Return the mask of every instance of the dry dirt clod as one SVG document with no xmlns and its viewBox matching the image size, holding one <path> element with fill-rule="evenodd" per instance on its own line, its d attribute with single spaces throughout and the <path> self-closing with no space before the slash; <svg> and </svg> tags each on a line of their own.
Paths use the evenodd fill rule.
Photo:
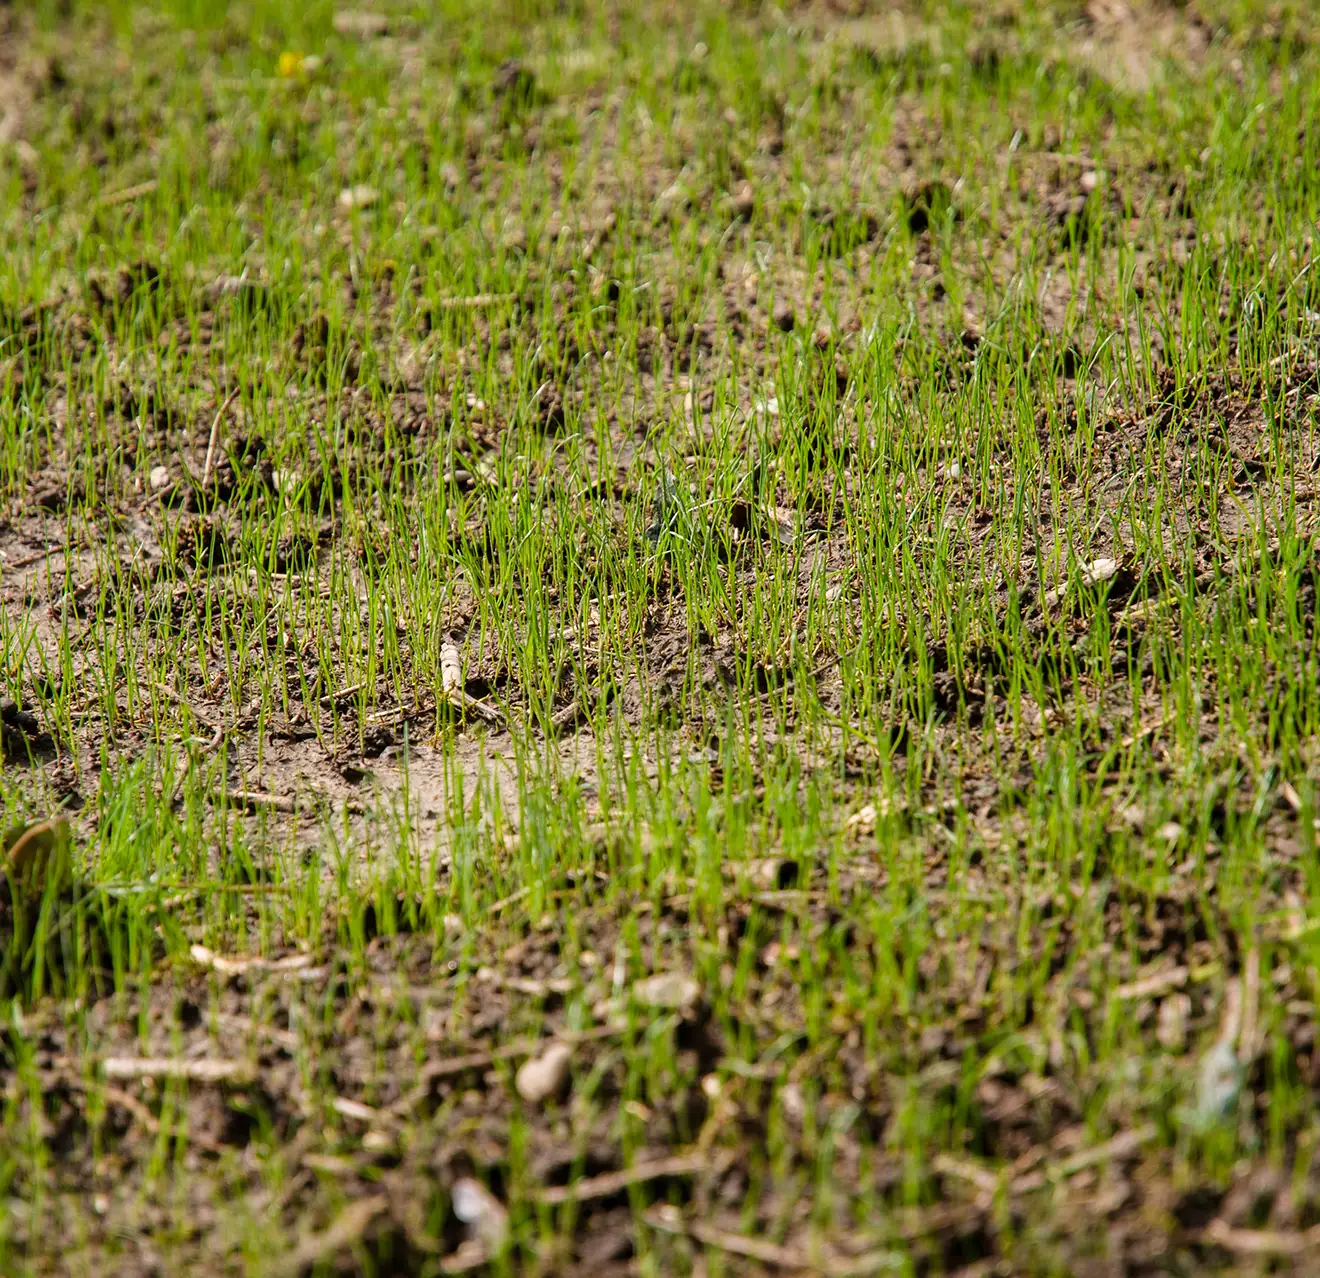
<svg viewBox="0 0 1320 1278">
<path fill-rule="evenodd" d="M 452 1205 L 456 1216 L 473 1230 L 474 1235 L 492 1249 L 496 1249 L 502 1245 L 508 1233 L 508 1214 L 506 1209 L 480 1181 L 470 1177 L 463 1177 L 455 1183 L 452 1190 Z"/>
<path fill-rule="evenodd" d="M 157 465 L 151 470 L 149 478 L 150 486 L 153 491 L 160 491 L 169 486 L 171 479 L 169 469 L 163 465 Z"/>
<path fill-rule="evenodd" d="M 701 987 L 695 979 L 683 973 L 672 972 L 656 974 L 640 980 L 633 985 L 633 995 L 642 1006 L 670 1010 L 684 1010 L 697 1002 L 701 995 Z"/>
<path fill-rule="evenodd" d="M 570 1068 L 573 1054 L 571 1046 L 565 1043 L 552 1043 L 541 1054 L 526 1061 L 517 1072 L 515 1082 L 519 1095 L 530 1104 L 540 1104 L 563 1096 L 569 1085 L 571 1073 Z"/>
<path fill-rule="evenodd" d="M 778 302 L 774 307 L 772 314 L 772 320 L 775 327 L 780 331 L 786 333 L 790 332 L 794 329 L 796 322 L 795 312 L 791 304 L 787 302 Z"/>
</svg>

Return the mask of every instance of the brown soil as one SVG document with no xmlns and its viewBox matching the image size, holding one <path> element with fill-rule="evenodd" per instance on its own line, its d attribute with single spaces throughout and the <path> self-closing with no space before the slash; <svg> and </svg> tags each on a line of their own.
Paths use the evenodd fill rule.
<svg viewBox="0 0 1320 1278">
<path fill-rule="evenodd" d="M 954 763 L 921 783 L 907 813 L 911 865 L 880 866 L 865 821 L 840 879 L 787 864 L 735 883 L 714 915 L 690 883 L 608 908 L 594 879 L 555 885 L 574 913 L 571 961 L 553 902 L 535 919 L 515 887 L 478 934 L 416 932 L 417 904 L 404 897 L 329 913 L 310 952 L 269 931 L 260 873 L 236 907 L 263 959 L 198 954 L 111 989 L 116 920 L 103 918 L 105 988 L 25 1008 L 0 1035 L 7 1126 L 38 1129 L 50 1156 L 39 1181 L 11 1184 L 6 1238 L 36 1272 L 217 1273 L 262 1269 L 251 1238 L 276 1238 L 290 1272 L 457 1273 L 482 1255 L 450 1207 L 455 1184 L 475 1175 L 500 1199 L 527 1202 L 538 1273 L 696 1273 L 708 1246 L 730 1272 L 871 1272 L 902 1251 L 916 1273 L 1188 1274 L 1235 1265 L 1248 1230 L 1309 1239 L 1320 1214 L 1320 1182 L 1290 1133 L 1286 1160 L 1257 1158 L 1231 1188 L 1189 1175 L 1170 1123 L 1130 1122 L 1125 1106 L 1150 1080 L 1105 1078 L 1095 1047 L 1112 1016 L 1204 1038 L 1221 1016 L 1205 972 L 1244 970 L 1234 931 L 1175 869 L 1154 894 L 1113 874 L 1085 901 L 1052 869 L 1027 893 L 1006 867 L 1033 842 L 1028 809 L 1053 717 L 1090 707 L 1098 753 L 1132 729 L 1132 703 L 1093 704 L 1085 679 L 1060 675 L 1020 758 L 1005 764 L 990 724 L 1008 707 L 995 635 L 956 653 L 936 637 L 929 704 L 900 707 L 884 743 L 843 731 L 797 740 L 791 718 L 764 735 L 862 803 L 886 759 L 922 732 Z M 608 451 L 593 441 L 527 485 L 589 481 L 608 537 L 654 489 L 657 426 L 681 411 L 696 461 L 712 443 L 710 368 L 727 369 L 739 403 L 761 406 L 770 449 L 777 431 L 768 401 L 786 348 L 837 425 L 820 449 L 846 447 L 873 407 L 857 400 L 855 370 L 865 358 L 865 305 L 857 284 L 895 215 L 915 234 L 910 291 L 950 395 L 965 386 L 990 317 L 949 299 L 932 218 L 975 215 L 947 175 L 938 124 L 905 98 L 880 182 L 900 211 L 847 204 L 847 122 L 821 143 L 821 187 L 839 197 L 809 214 L 838 233 L 838 257 L 755 270 L 756 232 L 735 188 L 717 290 L 695 305 L 655 250 L 657 312 L 635 351 L 636 381 L 626 396 L 604 381 L 569 337 L 538 371 L 537 429 L 554 436 L 570 411 L 607 393 Z M 1040 419 L 1040 441 L 1058 465 L 1051 507 L 1086 510 L 1099 534 L 1087 554 L 1119 563 L 1093 603 L 1061 590 L 1061 566 L 1026 549 L 1010 574 L 982 582 L 1001 610 L 1026 598 L 1044 662 L 1065 667 L 1086 608 L 1110 611 L 1118 655 L 1141 653 L 1152 607 L 1177 587 L 1195 590 L 1259 550 L 1251 511 L 1320 498 L 1290 479 L 1320 464 L 1312 439 L 1274 458 L 1258 389 L 1230 369 L 1129 402 L 1088 379 L 1079 361 L 1107 319 L 1058 274 L 1036 300 L 1046 353 L 1104 444 L 1080 471 L 1061 444 L 1080 422 Z M 97 457 L 68 458 L 59 432 L 80 406 L 49 384 L 53 443 L 0 524 L 3 608 L 54 670 L 63 627 L 93 644 L 89 602 L 108 599 L 141 629 L 240 599 L 248 584 L 232 498 L 255 477 L 277 490 L 277 471 L 219 373 L 176 393 L 125 358 Z M 715 191 L 674 192 L 675 166 L 613 155 L 606 123 L 598 187 L 539 236 L 506 224 L 548 277 L 572 259 L 552 315 L 520 308 L 502 333 L 476 311 L 443 386 L 455 408 L 439 412 L 425 368 L 430 317 L 397 330 L 408 286 L 396 280 L 320 280 L 320 290 L 374 288 L 379 305 L 365 329 L 334 332 L 315 298 L 283 358 L 300 370 L 387 353 L 388 401 L 356 387 L 304 396 L 308 419 L 349 423 L 341 450 L 305 463 L 327 513 L 319 528 L 279 539 L 269 568 L 317 590 L 345 545 L 369 573 L 374 531 L 345 525 L 336 500 L 363 473 L 386 464 L 403 494 L 440 481 L 480 489 L 480 459 L 510 426 L 518 401 L 466 406 L 464 364 L 494 356 L 513 380 L 513 354 L 561 326 L 579 286 L 609 291 L 608 266 L 629 236 L 665 237 Z M 514 736 L 469 720 L 452 750 L 435 744 L 453 722 L 435 687 L 326 688 L 317 660 L 271 622 L 271 652 L 306 675 L 317 697 L 262 722 L 255 690 L 235 698 L 215 653 L 184 677 L 173 712 L 203 742 L 216 729 L 214 789 L 264 795 L 236 823 L 306 852 L 337 822 L 365 858 L 404 820 L 445 867 L 453 778 L 486 767 L 499 788 L 506 845 L 519 838 Z M 721 783 L 710 738 L 730 686 L 780 689 L 804 668 L 738 626 L 691 630 L 676 583 L 662 580 L 630 672 L 590 664 L 562 682 L 546 722 L 518 689 L 517 654 L 475 646 L 475 601 L 457 590 L 429 626 L 463 645 L 468 696 L 500 699 L 574 786 L 605 879 L 613 835 L 588 711 L 601 697 L 628 723 L 665 709 Z M 847 925 L 859 904 L 910 879 L 936 914 L 955 874 L 961 894 L 1014 892 L 998 928 L 979 938 L 940 937 L 907 983 L 924 1010 L 877 1027 L 813 1005 L 784 956 Z M 1082 235 L 1117 235 L 1137 206 L 1164 208 L 1173 246 L 1139 255 L 1144 273 L 1172 270 L 1196 220 L 1168 175 L 1137 170 L 1096 191 L 1046 131 L 1018 166 L 1017 206 L 1064 251 Z M 81 813 L 101 770 L 150 751 L 155 711 L 117 690 L 115 712 L 88 696 L 73 740 L 57 740 L 25 705 L 2 710 L 5 768 L 20 771 L 32 805 Z M 735 501 L 724 513 L 731 586 L 749 583 L 784 544 L 807 545 L 796 570 L 803 605 L 821 574 L 848 587 L 858 563 L 834 513 L 849 495 L 818 475 L 807 502 L 783 480 L 770 506 Z M 1210 57 L 1209 27 L 1190 6 L 1135 10 L 1122 2 L 1086 5 L 1075 28 L 1075 57 L 1126 91 L 1158 85 L 1168 58 L 1199 67 Z M 168 311 L 189 283 L 144 259 L 0 320 L 19 350 L 0 364 L 0 394 L 43 375 L 37 351 L 50 336 L 77 358 L 94 339 L 96 313 L 148 291 Z M 612 967 L 624 925 L 657 972 L 698 944 L 755 955 L 739 1020 L 720 1019 L 702 996 L 640 1022 L 623 1015 Z M 1155 437 L 1170 458 L 1215 453 L 1221 483 L 1237 495 L 1210 533 L 1204 506 L 1190 500 L 1155 531 L 1191 579 L 1176 581 L 1121 532 L 1135 464 Z M 1280 1069 L 1310 1098 L 1320 1082 L 1307 983 L 1282 964 L 1266 972 L 1287 1015 L 1247 1083 L 1266 1096 Z M 0 140 L 24 139 L 42 94 L 63 92 L 60 69 L 24 52 L 21 19 L 0 8 Z M 802 25 L 884 63 L 938 37 L 915 20 L 859 15 L 843 4 L 800 6 Z M 960 1107 L 975 1130 L 976 1159 L 943 1158 L 921 1192 L 907 1192 L 899 1134 L 917 1113 Z M 992 522 L 935 440 L 925 477 L 968 574 L 991 561 Z M 1262 913 L 1279 915 L 1307 891 L 1293 812 L 1281 801 L 1263 823 Z M 573 1045 L 573 1078 L 591 1091 L 538 1109 L 517 1098 L 515 1070 L 552 1037 Z M 220 1078 L 98 1077 L 92 1065 L 120 1058 L 224 1063 Z M 663 1020 L 675 1048 L 664 1075 L 639 1096 L 628 1067 Z M 791 185 L 771 136 L 746 163 L 750 198 L 768 199 Z M 269 300 L 239 285 L 216 291 L 189 343 Z M 800 1191 L 826 1146 L 853 1210 L 835 1215 Z M 849 653 L 817 653 L 811 690 L 828 712 L 842 711 Z M 170 480 L 130 501 L 101 499 L 143 454 L 162 461 Z M 1288 365 L 1280 394 L 1312 415 L 1320 398 L 1313 352 Z M 535 76 L 511 67 L 492 98 L 493 128 L 512 99 L 534 101 Z M 811 1041 L 789 1068 L 727 1068 L 736 1060 Z M 1257 799 L 1244 780 L 1196 799 L 1236 812 Z M 888 961 L 878 945 L 857 950 L 852 980 L 876 981 Z M 214 485 L 198 485 L 215 411 L 224 417 Z M 1120 1008 L 1097 1006 L 1089 987 L 1118 978 L 1132 987 Z M 1011 1005 L 1024 967 L 1036 971 L 1033 1014 Z M 1012 270 L 1007 238 L 984 253 L 993 278 Z M 1112 1139 L 1084 1125 L 1105 1088 Z M 984 59 L 1012 56 L 1012 38 L 989 26 Z M 90 684 L 94 653 L 74 644 L 73 680 Z M 650 1222 L 650 1267 L 637 1261 L 638 1211 Z M 457 444 L 447 476 L 434 473 L 437 438 Z M 1177 765 L 1151 733 L 1151 759 L 1171 778 Z M 1003 1043 L 969 1080 L 968 1051 Z M 660 227 L 629 223 L 644 196 Z M 461 532 L 479 554 L 487 531 L 476 521 Z M 208 934 L 184 913 L 160 926 Z M 575 1207 L 556 1191 L 586 1177 Z M 18 1085 L 17 1054 L 40 1087 Z"/>
</svg>

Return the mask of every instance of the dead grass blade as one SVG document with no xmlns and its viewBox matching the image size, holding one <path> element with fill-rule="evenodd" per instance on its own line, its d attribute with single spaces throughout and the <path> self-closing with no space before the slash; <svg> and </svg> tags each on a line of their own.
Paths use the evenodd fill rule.
<svg viewBox="0 0 1320 1278">
<path fill-rule="evenodd" d="M 276 1273 L 290 1276 L 300 1274 L 323 1262 L 327 1261 L 346 1248 L 361 1240 L 374 1220 L 389 1209 L 389 1199 L 383 1195 L 375 1195 L 352 1203 L 331 1226 L 322 1232 L 305 1238 L 288 1258 L 276 1268 Z"/>
<path fill-rule="evenodd" d="M 533 1195 L 534 1201 L 542 1205 L 553 1206 L 571 1202 L 583 1202 L 607 1198 L 632 1186 L 653 1180 L 694 1175 L 708 1167 L 710 1163 L 709 1156 L 703 1155 L 683 1155 L 637 1163 L 629 1168 L 588 1178 L 571 1185 L 544 1188 Z"/>
<path fill-rule="evenodd" d="M 108 1079 L 130 1080 L 151 1079 L 178 1080 L 207 1083 L 228 1083 L 241 1084 L 253 1082 L 257 1072 L 250 1062 L 237 1060 L 107 1057 L 102 1062 L 103 1076 Z"/>
<path fill-rule="evenodd" d="M 190 948 L 190 954 L 194 961 L 225 976 L 233 976 L 261 972 L 286 972 L 304 970 L 314 963 L 312 954 L 300 953 L 273 960 L 252 955 L 225 956 L 216 954 L 203 945 L 195 944 Z"/>
<path fill-rule="evenodd" d="M 805 1269 L 808 1264 L 805 1254 L 795 1248 L 725 1231 L 699 1221 L 684 1221 L 676 1209 L 663 1205 L 647 1213 L 644 1219 L 652 1228 L 673 1234 L 685 1235 L 702 1244 L 731 1254 L 745 1257 L 773 1267 L 792 1269 Z"/>
<path fill-rule="evenodd" d="M 218 440 L 220 423 L 225 412 L 238 394 L 238 388 L 234 388 L 221 404 L 214 417 L 210 432 L 201 481 L 201 486 L 204 490 L 210 483 Z"/>
<path fill-rule="evenodd" d="M 1262 1230 L 1234 1228 L 1221 1218 L 1216 1218 L 1202 1232 L 1202 1238 L 1237 1255 L 1262 1257 L 1279 1256 L 1296 1256 L 1320 1250 L 1320 1224 L 1301 1231 Z"/>
<path fill-rule="evenodd" d="M 158 188 L 158 179 L 149 179 L 140 183 L 100 197 L 96 204 L 101 207 L 113 207 L 134 201 L 147 195 L 154 193 Z"/>
<path fill-rule="evenodd" d="M 457 297 L 440 298 L 439 307 L 443 310 L 474 310 L 517 301 L 518 293 L 507 292 L 505 293 L 488 293 Z"/>
</svg>

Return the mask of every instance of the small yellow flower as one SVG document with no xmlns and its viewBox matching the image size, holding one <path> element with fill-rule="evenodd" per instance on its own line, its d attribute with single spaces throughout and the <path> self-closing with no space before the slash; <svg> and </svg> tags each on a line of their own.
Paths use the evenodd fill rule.
<svg viewBox="0 0 1320 1278">
<path fill-rule="evenodd" d="M 285 78 L 295 78 L 304 68 L 304 54 L 292 51 L 285 51 L 280 54 L 278 61 L 278 74 Z"/>
</svg>

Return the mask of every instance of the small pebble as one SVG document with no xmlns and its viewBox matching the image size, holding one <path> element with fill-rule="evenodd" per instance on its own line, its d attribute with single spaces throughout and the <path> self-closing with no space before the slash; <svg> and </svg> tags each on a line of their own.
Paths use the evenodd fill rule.
<svg viewBox="0 0 1320 1278">
<path fill-rule="evenodd" d="M 523 1100 L 531 1104 L 540 1104 L 548 1100 L 559 1098 L 566 1092 L 570 1079 L 570 1069 L 573 1052 L 569 1044 L 556 1042 L 551 1044 L 539 1055 L 528 1059 L 517 1072 L 515 1080 L 516 1089 Z"/>
</svg>

